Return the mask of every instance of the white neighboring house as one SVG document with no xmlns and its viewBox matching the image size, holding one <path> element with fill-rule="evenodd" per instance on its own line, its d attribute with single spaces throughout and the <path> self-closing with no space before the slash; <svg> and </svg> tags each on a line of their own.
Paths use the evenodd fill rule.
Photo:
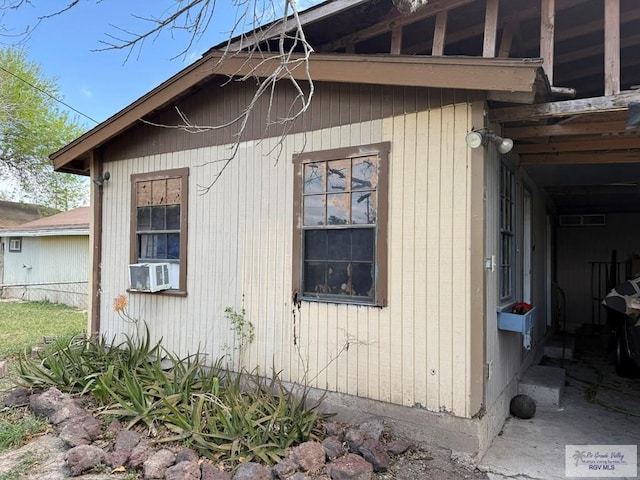
<svg viewBox="0 0 640 480">
<path fill-rule="evenodd" d="M 33 221 L 7 229 L 0 230 L 0 254 L 2 258 L 0 272 L 0 297 L 5 298 L 16 298 L 33 301 L 48 301 L 65 304 L 83 309 L 87 307 L 87 293 L 89 269 L 89 207 L 81 207 L 76 209 Z"/>
</svg>

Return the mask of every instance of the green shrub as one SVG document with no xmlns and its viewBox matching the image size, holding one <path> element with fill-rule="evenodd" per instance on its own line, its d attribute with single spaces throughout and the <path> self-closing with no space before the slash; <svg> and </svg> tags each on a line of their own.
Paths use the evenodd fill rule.
<svg viewBox="0 0 640 480">
<path fill-rule="evenodd" d="M 119 417 L 126 420 L 129 428 L 140 423 L 146 425 L 153 435 L 165 430 L 171 433 L 155 441 L 162 442 L 182 441 L 199 450 L 201 454 L 233 466 L 243 461 L 254 460 L 272 464 L 282 457 L 288 447 L 305 441 L 316 436 L 319 423 L 325 417 L 318 410 L 318 404 L 307 406 L 306 389 L 300 388 L 298 393 L 286 389 L 275 371 L 270 381 L 251 373 L 231 375 L 221 368 L 221 358 L 212 367 L 205 362 L 205 356 L 199 353 L 180 358 L 165 350 L 159 342 L 152 344 L 146 324 L 144 329 L 132 337 L 128 335 L 122 343 L 114 345 L 102 339 L 94 340 L 81 336 L 60 339 L 42 351 L 39 358 L 21 357 L 18 366 L 20 381 L 24 386 L 43 388 L 54 386 L 63 391 L 74 393 L 92 393 L 101 406 L 99 414 Z"/>
</svg>

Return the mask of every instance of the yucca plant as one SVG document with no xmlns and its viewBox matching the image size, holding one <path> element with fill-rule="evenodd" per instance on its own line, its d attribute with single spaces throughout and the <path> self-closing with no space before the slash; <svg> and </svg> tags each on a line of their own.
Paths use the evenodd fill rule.
<svg viewBox="0 0 640 480">
<path fill-rule="evenodd" d="M 198 353 L 181 358 L 166 351 L 160 342 L 152 343 L 146 325 L 133 336 L 128 336 L 119 344 L 100 339 L 77 337 L 58 341 L 45 350 L 39 358 L 31 358 L 25 355 L 20 359 L 18 370 L 23 385 L 34 387 L 55 386 L 64 391 L 75 393 L 92 393 L 101 406 L 99 414 L 119 417 L 127 421 L 129 427 L 139 424 L 146 425 L 153 434 L 161 424 L 172 434 L 156 440 L 162 442 L 182 441 L 196 448 L 201 454 L 233 466 L 251 460 L 272 464 L 283 457 L 289 447 L 315 437 L 320 420 L 326 417 L 318 411 L 319 404 L 307 405 L 306 390 L 301 387 L 299 395 L 284 387 L 277 372 L 268 380 L 253 373 L 228 375 L 221 367 L 223 359 L 219 359 L 213 366 L 207 365 L 205 356 Z"/>
</svg>

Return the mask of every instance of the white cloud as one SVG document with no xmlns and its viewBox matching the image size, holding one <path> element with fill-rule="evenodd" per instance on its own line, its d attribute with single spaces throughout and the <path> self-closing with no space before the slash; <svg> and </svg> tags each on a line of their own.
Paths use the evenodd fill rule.
<svg viewBox="0 0 640 480">
<path fill-rule="evenodd" d="M 93 92 L 86 86 L 82 86 L 80 89 L 80 91 L 81 95 L 87 98 L 89 98 L 93 97 Z"/>
</svg>

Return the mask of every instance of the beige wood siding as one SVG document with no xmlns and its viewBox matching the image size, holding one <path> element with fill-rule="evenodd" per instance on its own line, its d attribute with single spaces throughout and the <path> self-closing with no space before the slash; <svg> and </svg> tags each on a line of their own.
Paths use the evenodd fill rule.
<svg viewBox="0 0 640 480">
<path fill-rule="evenodd" d="M 288 136 L 279 159 L 275 158 L 279 138 L 245 142 L 219 182 L 206 195 L 200 195 L 198 186 L 209 183 L 229 153 L 228 145 L 149 155 L 126 161 L 105 162 L 104 169 L 111 172 L 111 180 L 104 188 L 102 332 L 108 335 L 134 330 L 112 311 L 113 298 L 127 289 L 130 183 L 131 174 L 190 166 L 187 297 L 140 294 L 130 294 L 130 314 L 149 323 L 155 339 L 163 338 L 166 347 L 184 355 L 199 349 L 214 359 L 226 352 L 234 353 L 234 339 L 224 313 L 225 307 L 247 308 L 246 318 L 255 324 L 256 338 L 244 359 L 244 366 L 269 375 L 274 367 L 286 380 L 307 382 L 315 386 L 362 397 L 469 417 L 477 412 L 471 410 L 471 341 L 484 341 L 470 337 L 470 177 L 469 162 L 471 155 L 463 140 L 471 125 L 471 110 L 465 95 L 454 103 L 453 95 L 434 92 L 431 106 L 413 88 L 401 92 L 401 98 L 367 95 L 360 108 L 378 112 L 368 121 L 353 121 L 353 105 L 344 109 L 343 124 Z M 291 298 L 293 179 L 292 154 L 302 150 L 313 151 L 382 142 L 391 141 L 389 216 L 389 299 L 387 308 L 306 302 L 296 309 Z M 349 89 L 337 86 L 332 93 L 348 104 Z M 341 102 L 327 102 L 316 107 L 330 109 Z"/>
</svg>

